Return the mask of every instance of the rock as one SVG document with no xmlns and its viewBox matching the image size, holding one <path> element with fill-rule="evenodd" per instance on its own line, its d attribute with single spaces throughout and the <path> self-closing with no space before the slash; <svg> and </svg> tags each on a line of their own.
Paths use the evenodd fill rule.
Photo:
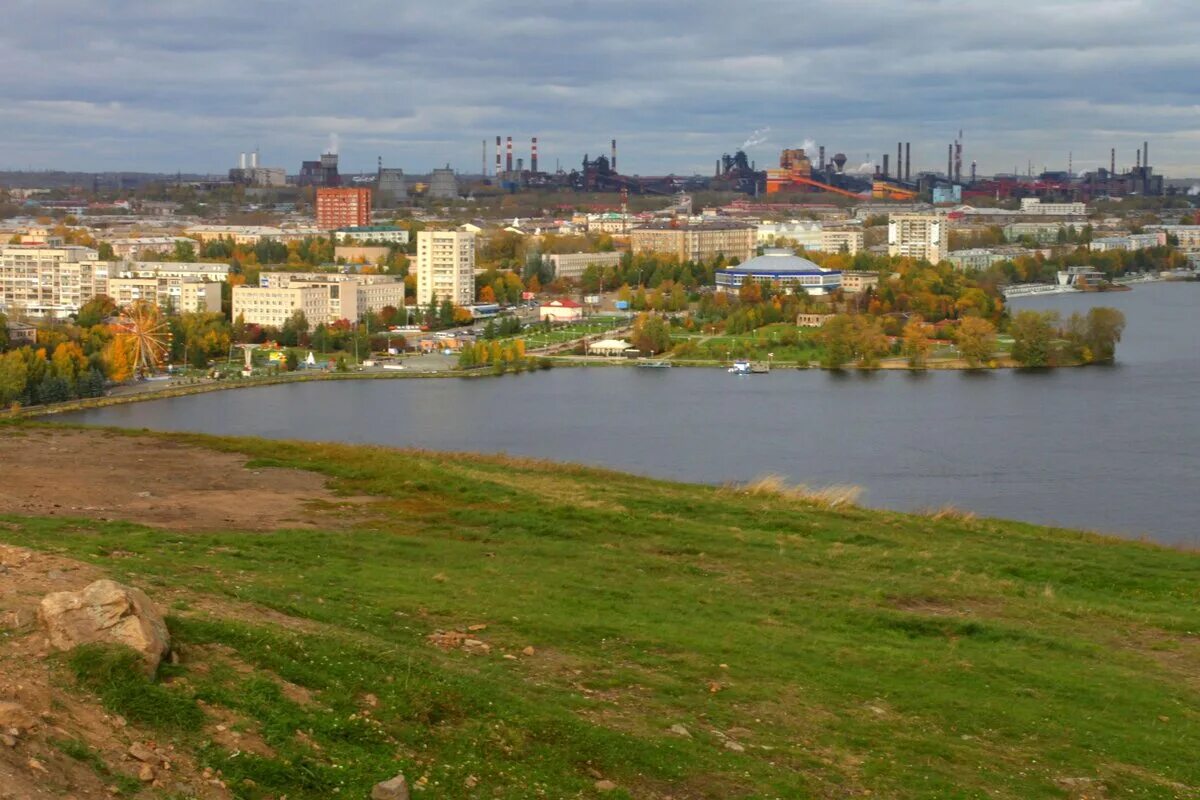
<svg viewBox="0 0 1200 800">
<path fill-rule="evenodd" d="M 527 646 L 522 650 L 522 654 L 526 656 L 533 656 L 535 653 L 535 649 L 531 646 Z"/>
<path fill-rule="evenodd" d="M 597 791 L 604 792 L 615 791 L 618 787 L 616 783 L 610 780 L 603 779 L 595 782 L 594 787 Z"/>
<path fill-rule="evenodd" d="M 672 734 L 687 738 L 691 738 L 690 732 L 684 725 L 676 723 L 669 727 L 669 732 Z"/>
<path fill-rule="evenodd" d="M 143 764 L 138 773 L 139 780 L 147 783 L 155 781 L 156 776 L 156 770 L 149 764 Z"/>
<path fill-rule="evenodd" d="M 39 611 L 39 620 L 48 633 L 51 642 L 58 650 L 69 650 L 84 643 L 108 643 L 129 646 L 141 655 L 150 674 L 154 673 L 162 659 L 170 651 L 169 634 L 161 615 L 143 591 L 108 580 L 99 580 L 78 592 L 55 592 L 43 598 Z"/>
<path fill-rule="evenodd" d="M 7 747 L 12 748 L 16 746 L 18 740 L 14 736 L 6 734 L 0 734 L 0 743 Z"/>
<path fill-rule="evenodd" d="M 163 760 L 161 756 L 150 748 L 140 743 L 134 743 L 127 751 L 129 756 L 139 761 L 150 764 L 155 764 L 159 763 Z"/>
<path fill-rule="evenodd" d="M 403 774 L 398 774 L 391 779 L 377 784 L 373 787 L 371 794 L 371 800 L 411 800 L 407 782 Z"/>
<path fill-rule="evenodd" d="M 726 749 L 735 752 L 745 752 L 745 746 L 731 739 L 726 739 L 723 744 Z"/>
<path fill-rule="evenodd" d="M 42 763 L 36 759 L 30 758 L 27 763 L 27 765 L 30 770 L 43 773 L 48 775 L 48 771 Z"/>
<path fill-rule="evenodd" d="M 19 703 L 4 701 L 0 701 L 0 728 L 9 729 L 16 729 L 18 733 L 33 727 L 36 722 L 35 717 Z"/>
</svg>

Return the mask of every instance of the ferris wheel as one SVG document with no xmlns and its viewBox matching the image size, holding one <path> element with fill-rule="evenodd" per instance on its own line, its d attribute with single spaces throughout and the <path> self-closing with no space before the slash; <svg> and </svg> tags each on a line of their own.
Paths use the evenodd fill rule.
<svg viewBox="0 0 1200 800">
<path fill-rule="evenodd" d="M 118 335 L 126 338 L 135 374 L 142 376 L 155 372 L 166 361 L 170 348 L 172 336 L 168 323 L 162 318 L 158 309 L 155 305 L 144 300 L 136 300 L 122 311 L 117 325 Z"/>
</svg>

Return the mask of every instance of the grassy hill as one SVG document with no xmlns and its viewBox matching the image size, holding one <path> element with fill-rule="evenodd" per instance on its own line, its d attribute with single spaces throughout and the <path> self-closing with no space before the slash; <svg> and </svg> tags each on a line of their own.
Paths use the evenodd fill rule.
<svg viewBox="0 0 1200 800">
<path fill-rule="evenodd" d="M 766 482 L 752 491 L 670 483 L 599 470 L 521 460 L 172 434 L 170 440 L 248 456 L 250 468 L 280 467 L 321 472 L 337 492 L 373 498 L 336 509 L 340 524 L 318 529 L 180 531 L 78 517 L 0 515 L 0 541 L 71 556 L 171 602 L 169 623 L 183 658 L 150 685 L 112 663 L 112 654 L 83 653 L 67 665 L 79 686 L 221 773 L 236 798 L 364 798 L 373 784 L 401 770 L 431 798 L 594 797 L 599 779 L 618 785 L 604 796 L 672 798 L 1175 798 L 1200 796 L 1200 560 L 1194 553 L 1011 522 L 879 512 L 824 503 Z M 211 742 L 197 731 L 197 707 L 263 745 L 245 750 Z M 149 433 L 141 435 L 151 461 L 158 439 Z M 209 653 L 202 671 L 188 654 Z M 104 460 L 102 448 L 80 457 Z"/>
</svg>

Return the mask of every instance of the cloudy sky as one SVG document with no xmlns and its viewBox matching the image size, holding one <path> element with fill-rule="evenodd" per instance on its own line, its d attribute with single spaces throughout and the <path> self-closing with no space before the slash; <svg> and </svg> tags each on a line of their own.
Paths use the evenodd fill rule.
<svg viewBox="0 0 1200 800">
<path fill-rule="evenodd" d="M 316 157 L 336 134 L 344 171 L 374 168 L 376 158 L 417 173 L 448 162 L 461 170 L 479 171 L 482 139 L 512 134 L 517 154 L 527 158 L 529 136 L 538 135 L 543 169 L 577 164 L 585 152 L 596 155 L 617 137 L 621 171 L 641 174 L 711 172 L 715 158 L 744 144 L 761 167 L 777 160 L 779 148 L 814 141 L 858 164 L 911 140 L 915 168 L 944 168 L 947 142 L 963 129 L 966 167 L 976 158 L 982 172 L 1066 167 L 1070 151 L 1077 171 L 1108 163 L 1109 147 L 1118 148 L 1118 165 L 1131 164 L 1143 138 L 1151 141 L 1152 164 L 1169 175 L 1200 175 L 1200 9 L 1194 0 L 789 0 L 619 0 L 543 3 L 520 0 L 350 0 L 341 3 L 304 0 L 4 0 L 6 25 L 0 26 L 0 169 L 39 168 L 221 172 L 234 165 L 239 151 L 261 149 L 261 163 L 296 172 L 302 159 Z"/>
</svg>

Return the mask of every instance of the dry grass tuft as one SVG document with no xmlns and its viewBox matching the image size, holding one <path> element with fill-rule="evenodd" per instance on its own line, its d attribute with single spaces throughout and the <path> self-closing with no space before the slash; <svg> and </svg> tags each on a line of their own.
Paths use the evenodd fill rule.
<svg viewBox="0 0 1200 800">
<path fill-rule="evenodd" d="M 775 474 L 765 474 L 746 484 L 734 487 L 734 490 L 741 494 L 755 496 L 777 497 L 805 502 L 824 508 L 851 507 L 856 506 L 863 492 L 863 488 L 856 485 L 832 485 L 824 487 L 813 488 L 803 484 L 790 485 L 782 476 Z"/>
<path fill-rule="evenodd" d="M 926 509 L 920 513 L 936 521 L 954 521 L 962 523 L 970 523 L 976 521 L 977 516 L 974 512 L 960 509 L 950 504 L 945 504 L 936 508 Z"/>
</svg>

